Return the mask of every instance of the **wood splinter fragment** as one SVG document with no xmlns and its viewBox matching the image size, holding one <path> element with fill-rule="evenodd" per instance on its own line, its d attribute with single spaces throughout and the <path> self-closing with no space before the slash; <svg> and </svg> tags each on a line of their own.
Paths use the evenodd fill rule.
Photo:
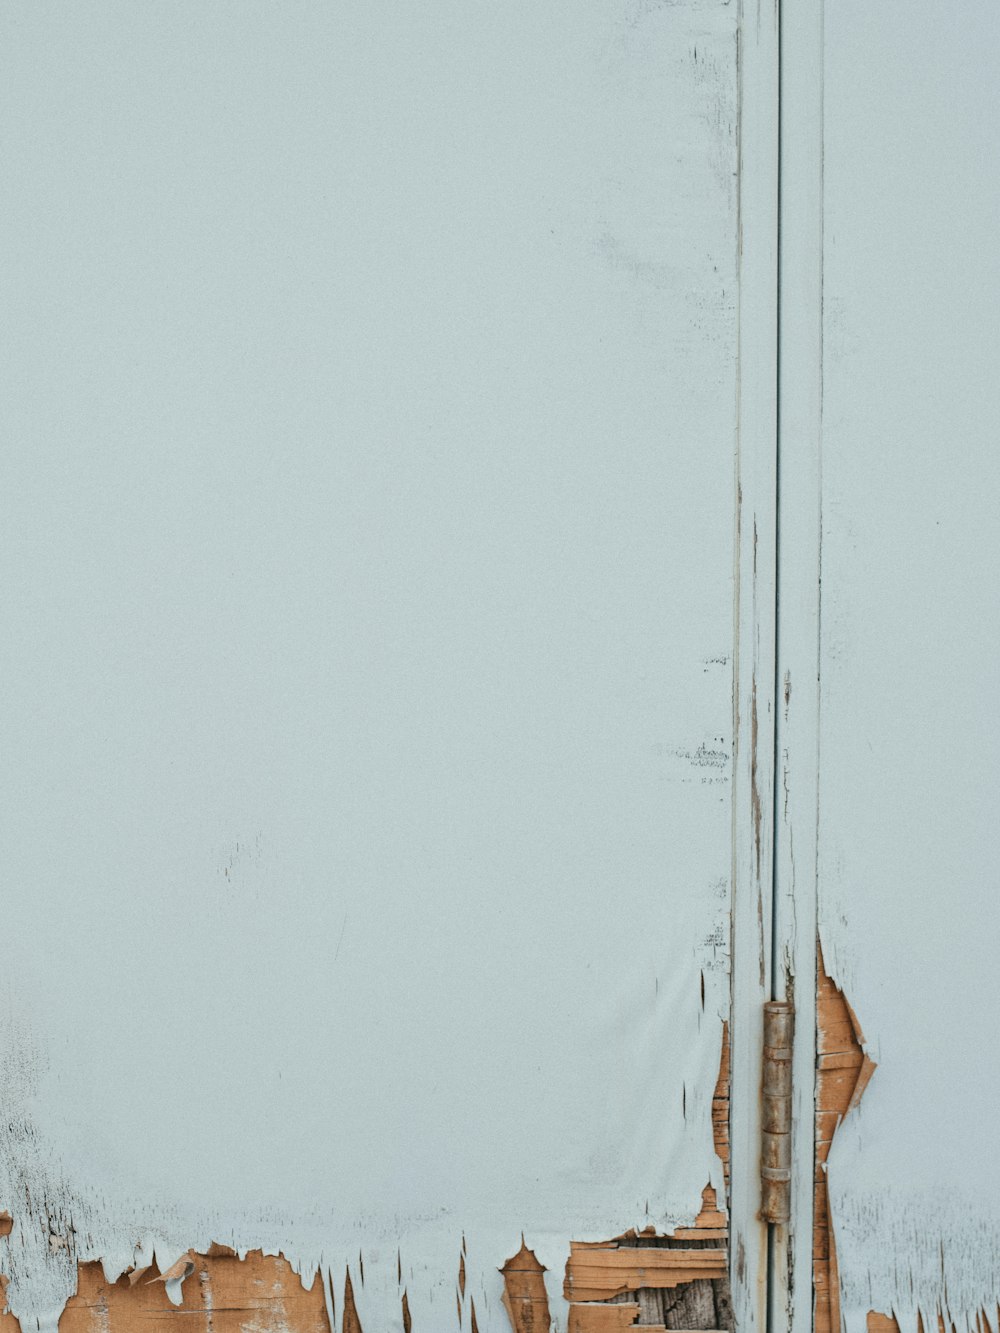
<svg viewBox="0 0 1000 1333">
<path fill-rule="evenodd" d="M 690 1249 L 686 1248 L 618 1247 L 600 1249 L 592 1246 L 581 1250 L 572 1245 L 563 1292 L 568 1300 L 579 1302 L 607 1300 L 642 1288 L 669 1289 L 691 1282 L 721 1278 L 726 1274 L 728 1261 L 725 1249 L 720 1247 Z"/>
</svg>

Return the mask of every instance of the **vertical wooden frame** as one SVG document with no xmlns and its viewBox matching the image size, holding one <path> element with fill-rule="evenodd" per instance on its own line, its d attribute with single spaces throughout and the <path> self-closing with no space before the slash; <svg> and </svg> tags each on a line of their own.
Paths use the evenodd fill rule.
<svg viewBox="0 0 1000 1333">
<path fill-rule="evenodd" d="M 793 1067 L 791 1220 L 774 1233 L 770 1282 L 770 1327 L 777 1333 L 810 1333 L 813 1318 L 812 1263 L 814 1198 L 814 1091 L 815 1073 L 819 700 L 821 415 L 822 411 L 823 81 L 823 0 L 781 5 L 780 34 L 780 133 L 778 357 L 778 529 L 776 583 L 776 664 L 774 924 L 775 997 L 794 1001 L 796 1012 Z"/>
<path fill-rule="evenodd" d="M 731 1279 L 736 1324 L 742 1333 L 758 1333 L 767 1327 L 769 1229 L 760 1219 L 761 1068 L 763 1004 L 772 994 L 773 793 L 777 502 L 777 313 L 779 18 L 777 1 L 742 0 L 739 27 L 739 294 L 735 608 L 733 830 L 733 902 Z"/>
</svg>

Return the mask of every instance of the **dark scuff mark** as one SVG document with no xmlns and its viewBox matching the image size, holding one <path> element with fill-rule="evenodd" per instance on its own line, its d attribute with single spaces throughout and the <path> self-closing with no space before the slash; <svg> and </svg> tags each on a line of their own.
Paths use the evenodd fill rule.
<svg viewBox="0 0 1000 1333">
<path fill-rule="evenodd" d="M 756 676 L 753 678 L 751 693 L 751 796 L 754 838 L 756 878 L 760 880 L 762 855 L 761 848 L 762 808 L 758 783 L 758 721 Z"/>
</svg>

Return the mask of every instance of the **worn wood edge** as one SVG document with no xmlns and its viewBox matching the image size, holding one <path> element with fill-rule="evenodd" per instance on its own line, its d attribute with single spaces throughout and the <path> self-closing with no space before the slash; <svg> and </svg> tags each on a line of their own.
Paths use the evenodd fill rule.
<svg viewBox="0 0 1000 1333">
<path fill-rule="evenodd" d="M 175 1266 L 161 1274 L 156 1267 L 124 1274 L 114 1282 L 108 1281 L 98 1261 L 78 1265 L 78 1290 L 68 1301 L 59 1321 L 59 1333 L 127 1333 L 138 1326 L 151 1331 L 183 1328 L 194 1333 L 236 1333 L 252 1324 L 290 1329 L 298 1333 L 330 1333 L 322 1275 L 316 1274 L 308 1287 L 284 1257 L 251 1250 L 242 1260 L 224 1247 L 215 1247 L 216 1253 L 190 1253 L 179 1261 L 185 1267 L 175 1274 L 178 1278 L 190 1266 L 180 1290 L 181 1304 L 172 1305 L 165 1286 Z M 0 1329 L 19 1329 L 18 1321 L 6 1311 Z M 356 1333 L 348 1322 L 347 1333 Z"/>
<path fill-rule="evenodd" d="M 858 1104 L 877 1066 L 865 1050 L 863 1030 L 844 993 L 826 972 L 821 945 L 817 944 L 815 1138 L 813 1257 L 813 1326 L 816 1333 L 841 1333 L 842 1323 L 838 1264 L 825 1165 L 836 1131 L 846 1115 Z M 869 1318 L 869 1333 L 890 1333 L 889 1328 L 877 1322 L 888 1317 L 873 1313 Z"/>
<path fill-rule="evenodd" d="M 759 1218 L 761 1121 L 759 1084 L 762 1055 L 761 1011 L 771 994 L 773 883 L 776 633 L 777 482 L 779 105 L 779 8 L 740 0 L 738 7 L 738 372 L 734 629 L 732 895 L 732 1169 L 730 1185 L 732 1299 L 740 1333 L 763 1333 L 767 1326 L 768 1227 Z"/>
<path fill-rule="evenodd" d="M 812 1295 L 814 1084 L 819 795 L 823 284 L 823 0 L 802 0 L 777 6 L 780 32 L 779 76 L 778 435 L 777 461 L 776 682 L 774 812 L 774 926 L 772 998 L 794 1002 L 796 1021 L 792 1052 L 791 1154 L 787 1224 L 772 1228 L 768 1293 L 768 1333 L 812 1333 Z"/>
<path fill-rule="evenodd" d="M 650 1309 L 662 1308 L 662 1295 L 673 1292 L 682 1301 L 686 1292 L 700 1294 L 699 1310 L 718 1312 L 720 1304 L 732 1314 L 728 1301 L 729 1230 L 726 1211 L 711 1185 L 705 1185 L 700 1212 L 693 1224 L 659 1234 L 651 1227 L 639 1232 L 632 1230 L 603 1242 L 571 1242 L 563 1292 L 570 1304 L 568 1333 L 609 1333 L 638 1326 L 648 1333 L 667 1326 L 649 1318 Z M 730 1146 L 729 1129 L 731 1052 L 728 1025 L 723 1026 L 718 1077 L 712 1099 L 713 1143 L 727 1183 L 729 1179 Z M 718 1320 L 712 1319 L 698 1326 L 710 1329 Z M 515 1325 L 515 1333 L 528 1333 L 528 1327 Z M 716 1292 L 725 1292 L 723 1302 L 715 1301 Z M 685 1241 L 699 1246 L 693 1250 Z"/>
</svg>

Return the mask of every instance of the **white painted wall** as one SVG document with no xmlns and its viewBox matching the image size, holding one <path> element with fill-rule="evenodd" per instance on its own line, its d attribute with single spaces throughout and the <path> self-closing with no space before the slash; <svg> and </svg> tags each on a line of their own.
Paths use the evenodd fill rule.
<svg viewBox="0 0 1000 1333">
<path fill-rule="evenodd" d="M 1000 641 L 1000 463 L 998 453 L 1000 325 L 1000 180 L 996 167 L 1000 14 L 994 4 L 875 6 L 840 0 L 826 7 L 823 506 L 820 818 L 820 915 L 827 962 L 851 998 L 880 1066 L 862 1102 L 841 1130 L 831 1157 L 830 1183 L 848 1328 L 861 1329 L 867 1309 L 896 1312 L 907 1331 L 915 1329 L 918 1305 L 930 1328 L 939 1304 L 961 1329 L 984 1307 L 993 1318 L 1000 1286 L 1000 1162 L 995 1151 L 998 913 L 996 805 L 1000 765 L 997 652 Z"/>
<path fill-rule="evenodd" d="M 1 1197 L 17 1224 L 0 1257 L 14 1313 L 50 1329 L 74 1283 L 75 1259 L 102 1256 L 113 1273 L 155 1248 L 161 1264 L 208 1240 L 281 1248 L 306 1270 L 366 1258 L 362 1319 L 396 1320 L 398 1248 L 418 1331 L 450 1326 L 460 1239 L 465 1232 L 481 1329 L 502 1327 L 497 1267 L 526 1234 L 558 1282 L 568 1239 L 692 1215 L 716 1164 L 708 1116 L 728 992 L 736 299 L 735 12 L 716 0 L 404 5 L 29 3 L 4 6 L 0 58 L 4 350 L 0 624 L 5 790 L 0 809 L 4 944 Z"/>
</svg>

